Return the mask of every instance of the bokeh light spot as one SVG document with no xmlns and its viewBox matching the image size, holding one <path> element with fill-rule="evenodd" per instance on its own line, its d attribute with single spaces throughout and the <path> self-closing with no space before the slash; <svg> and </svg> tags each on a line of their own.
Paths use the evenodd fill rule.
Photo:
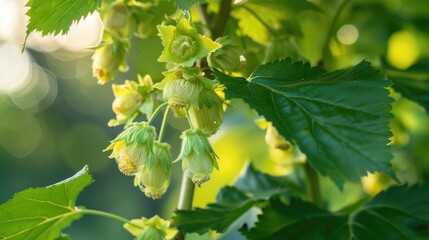
<svg viewBox="0 0 429 240">
<path fill-rule="evenodd" d="M 406 69 L 416 62 L 419 56 L 420 51 L 417 40 L 413 34 L 407 31 L 402 31 L 394 33 L 389 39 L 388 42 L 388 48 L 387 59 L 390 64 L 399 69 Z"/>
<path fill-rule="evenodd" d="M 37 120 L 30 114 L 25 112 L 16 111 L 12 111 L 4 115 L 0 116 L 0 135 L 4 137 L 0 137 L 0 143 L 3 148 L 12 155 L 17 158 L 23 158 L 31 154 L 37 147 L 40 141 L 42 131 Z"/>
<path fill-rule="evenodd" d="M 5 42 L 7 43 L 0 44 L 0 93 L 12 93 L 17 91 L 24 87 L 27 83 L 29 79 L 30 66 L 30 58 L 26 51 L 21 55 L 21 48 L 18 44 Z"/>
<path fill-rule="evenodd" d="M 353 25 L 347 24 L 348 25 L 344 25 L 338 30 L 337 35 L 337 37 L 340 42 L 345 45 L 350 45 L 354 44 L 357 40 L 359 36 L 359 32 L 357 28 Z"/>
</svg>

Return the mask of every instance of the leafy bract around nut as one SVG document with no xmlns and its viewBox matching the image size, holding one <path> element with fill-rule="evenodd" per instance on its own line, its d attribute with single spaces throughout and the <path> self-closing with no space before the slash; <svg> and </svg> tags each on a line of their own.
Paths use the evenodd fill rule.
<svg viewBox="0 0 429 240">
<path fill-rule="evenodd" d="M 154 98 L 151 94 L 153 87 L 153 83 L 151 78 L 148 74 L 143 78 L 138 74 L 138 82 L 126 80 L 124 84 L 112 84 L 113 93 L 115 98 L 112 104 L 112 110 L 116 113 L 116 118 L 109 121 L 108 126 L 115 126 L 126 123 L 130 120 L 134 119 L 140 112 L 148 115 L 152 114 L 155 102 Z"/>
<path fill-rule="evenodd" d="M 217 156 L 214 152 L 208 140 L 207 134 L 198 129 L 191 129 L 182 133 L 183 142 L 182 145 L 181 152 L 178 158 L 182 160 L 182 169 L 187 172 L 189 176 L 195 184 L 200 185 L 210 179 L 210 175 L 214 168 L 219 169 L 216 160 Z"/>
<path fill-rule="evenodd" d="M 191 26 L 188 20 L 183 19 L 177 23 L 177 26 L 165 26 L 161 25 L 157 27 L 160 35 L 164 49 L 161 55 L 158 59 L 159 62 L 164 62 L 180 64 L 188 67 L 192 66 L 195 61 L 204 57 L 208 56 L 209 53 L 214 51 L 221 47 L 221 45 L 202 35 L 198 34 L 198 30 Z"/>
<path fill-rule="evenodd" d="M 170 228 L 170 222 L 161 218 L 157 215 L 156 215 L 149 219 L 145 218 L 131 220 L 132 225 L 127 223 L 122 226 L 139 240 L 145 239 L 156 240 L 173 239 L 177 231 L 174 229 Z M 141 226 L 139 227 L 136 226 Z"/>
<path fill-rule="evenodd" d="M 128 50 L 129 43 L 126 41 L 123 42 L 114 40 L 107 36 L 106 36 L 102 43 L 96 48 L 94 53 L 92 57 L 93 60 L 92 69 L 93 76 L 98 79 L 98 84 L 103 85 L 107 82 L 114 79 L 118 71 L 127 71 L 128 68 L 125 57 Z"/>
<path fill-rule="evenodd" d="M 193 126 L 201 130 L 206 133 L 211 135 L 215 133 L 223 122 L 224 115 L 223 102 L 222 98 L 216 93 L 213 85 L 209 87 L 205 86 L 201 92 L 200 92 L 197 106 L 191 106 L 189 109 L 189 114 L 190 120 Z M 210 82 L 215 82 L 214 80 Z"/>
<path fill-rule="evenodd" d="M 111 141 L 111 143 L 104 151 L 112 150 L 112 154 L 108 157 L 115 159 L 121 172 L 126 175 L 134 175 L 138 173 L 148 161 L 148 160 L 153 153 L 153 144 L 156 133 L 154 127 L 149 125 L 145 121 L 140 123 L 136 123 L 131 125 L 122 132 L 118 137 Z"/>
<path fill-rule="evenodd" d="M 143 191 L 147 197 L 154 199 L 159 199 L 166 191 L 169 185 L 171 176 L 171 166 L 172 162 L 170 152 L 170 146 L 165 143 L 153 142 L 153 154 L 149 155 L 147 160 L 139 172 L 135 175 L 134 185 L 139 187 Z"/>
<path fill-rule="evenodd" d="M 163 97 L 165 101 L 169 103 L 170 106 L 176 107 L 183 107 L 189 105 L 197 104 L 199 95 L 203 87 L 202 81 L 202 77 L 199 76 L 199 68 L 185 68 L 179 67 L 163 73 L 165 77 L 161 82 L 154 85 L 154 87 L 163 91 Z"/>
</svg>

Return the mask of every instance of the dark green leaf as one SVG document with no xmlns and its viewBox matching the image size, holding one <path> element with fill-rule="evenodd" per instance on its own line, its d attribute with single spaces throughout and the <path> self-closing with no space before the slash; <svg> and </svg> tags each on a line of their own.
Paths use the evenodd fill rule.
<svg viewBox="0 0 429 240">
<path fill-rule="evenodd" d="M 197 208 L 191 211 L 183 210 L 177 210 L 173 218 L 174 225 L 181 231 L 186 233 L 191 232 L 196 232 L 200 234 L 207 232 L 210 228 L 219 232 L 224 232 L 243 214 L 259 201 L 249 199 L 244 193 L 237 189 L 232 187 L 225 187 L 220 192 L 217 199 L 218 199 L 219 203 L 209 204 L 205 209 Z"/>
<path fill-rule="evenodd" d="M 425 80 L 416 80 L 409 78 L 402 78 L 390 77 L 389 79 L 394 83 L 393 88 L 397 91 L 402 94 L 402 96 L 416 102 L 425 108 L 427 113 L 429 113 L 429 79 Z"/>
<path fill-rule="evenodd" d="M 79 219 L 82 215 L 75 207 L 75 202 L 80 192 L 93 181 L 88 172 L 86 165 L 83 169 L 72 177 L 56 184 L 43 188 L 28 189 L 18 193 L 10 200 L 0 206 L 0 239 L 5 240 L 36 239 L 50 240 L 58 238 L 62 229 L 68 227 L 72 221 Z"/>
<path fill-rule="evenodd" d="M 287 203 L 282 202 L 278 197 L 273 197 L 265 208 L 261 209 L 263 213 L 259 216 L 255 227 L 249 230 L 242 228 L 242 233 L 251 240 L 264 239 L 304 239 L 337 240 L 348 239 L 358 240 L 377 239 L 388 239 L 419 240 L 428 239 L 429 235 L 429 188 L 418 186 L 401 186 L 399 187 L 393 187 L 377 195 L 374 199 L 348 215 L 347 214 L 333 213 L 320 209 L 309 203 L 294 199 Z"/>
<path fill-rule="evenodd" d="M 56 240 L 70 240 L 69 236 L 65 234 L 61 234 L 60 236 L 55 239 Z"/>
<path fill-rule="evenodd" d="M 426 186 L 415 186 L 409 187 L 407 186 L 393 187 L 379 194 L 370 202 L 366 204 L 354 213 L 350 215 L 346 226 L 340 230 L 347 231 L 351 239 L 394 239 L 421 240 L 429 238 L 429 188 Z"/>
<path fill-rule="evenodd" d="M 175 0 L 175 2 L 178 8 L 182 9 L 183 10 L 189 10 L 189 8 L 194 4 L 199 3 L 203 3 L 206 1 L 204 0 Z"/>
<path fill-rule="evenodd" d="M 224 187 L 218 194 L 216 198 L 216 203 L 209 204 L 206 209 L 202 209 L 198 208 L 192 211 L 178 210 L 173 218 L 173 222 L 181 231 L 188 232 L 194 232 L 203 233 L 211 229 L 221 232 L 225 232 L 235 221 L 254 205 L 259 203 L 264 199 L 274 194 L 283 193 L 288 189 L 301 189 L 285 177 L 276 177 L 261 173 L 256 170 L 249 164 L 246 171 L 236 182 L 234 187 Z M 298 192 L 301 190 L 295 190 Z"/>
<path fill-rule="evenodd" d="M 284 33 L 299 36 L 302 34 L 297 19 L 295 18 L 297 14 L 305 10 L 321 11 L 314 3 L 302 0 L 248 0 L 233 6 L 234 8 L 231 14 L 238 22 L 241 34 L 248 36 L 258 43 L 265 44 L 268 40 L 270 35 L 268 33 L 276 35 Z M 276 29 L 280 26 L 283 26 L 282 29 Z M 267 27 L 272 29 L 270 31 Z"/>
<path fill-rule="evenodd" d="M 67 33 L 70 27 L 74 21 L 78 21 L 94 11 L 101 4 L 101 0 L 51 0 L 47 1 L 41 0 L 30 0 L 27 5 L 30 9 L 26 12 L 30 19 L 27 26 L 27 35 L 33 31 L 40 31 L 44 35 L 52 33 L 55 35 Z"/>
<path fill-rule="evenodd" d="M 368 172 L 380 171 L 392 174 L 389 162 L 392 156 L 387 143 L 390 136 L 389 122 L 392 116 L 390 112 L 392 100 L 387 89 L 390 84 L 381 73 L 373 69 L 368 62 L 362 62 L 354 67 L 329 73 L 320 68 L 310 66 L 301 62 L 292 63 L 289 59 L 260 65 L 248 79 L 228 76 L 218 71 L 214 71 L 217 79 L 226 86 L 227 98 L 241 98 L 273 124 L 282 136 L 289 140 L 296 141 L 300 148 L 307 156 L 311 164 L 322 174 L 331 178 L 340 188 L 347 179 L 357 181 Z"/>
<path fill-rule="evenodd" d="M 336 228 L 345 222 L 347 218 L 344 216 L 336 216 L 330 212 L 318 209 L 317 207 L 309 203 L 296 199 L 291 199 L 288 205 L 282 202 L 280 198 L 275 197 L 270 200 L 269 205 L 262 209 L 263 210 L 263 214 L 259 216 L 255 227 L 248 231 L 244 228 L 240 230 L 248 239 L 255 240 L 266 240 L 264 239 L 276 240 L 295 239 L 306 240 L 323 239 L 330 240 L 343 239 L 336 236 Z"/>
<path fill-rule="evenodd" d="M 234 186 L 241 191 L 246 193 L 246 195 L 255 199 L 268 197 L 274 194 L 282 193 L 286 191 L 292 192 L 296 195 L 305 194 L 304 192 L 305 187 L 299 185 L 290 179 L 285 176 L 283 177 L 277 177 L 262 173 L 258 171 L 251 165 L 249 165 L 246 170 L 244 174 L 234 183 Z"/>
</svg>

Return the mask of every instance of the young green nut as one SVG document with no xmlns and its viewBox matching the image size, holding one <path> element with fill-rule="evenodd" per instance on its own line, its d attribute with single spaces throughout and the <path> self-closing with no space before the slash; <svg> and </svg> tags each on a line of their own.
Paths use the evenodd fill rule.
<svg viewBox="0 0 429 240">
<path fill-rule="evenodd" d="M 119 170 L 126 175 L 135 175 L 141 171 L 146 163 L 148 158 L 152 155 L 153 142 L 156 134 L 154 127 L 147 124 L 148 123 L 142 122 L 144 123 L 137 123 L 132 125 L 123 131 L 118 137 L 111 141 L 111 144 L 103 151 L 113 150 L 109 158 L 115 158 L 115 160 L 118 165 Z"/>
<path fill-rule="evenodd" d="M 126 5 L 123 3 L 117 2 L 119 3 L 115 3 L 111 6 L 104 10 L 103 19 L 104 28 L 119 35 L 119 36 L 124 37 L 128 36 L 129 32 L 130 24 L 130 16 L 128 15 L 128 11 Z"/>
<path fill-rule="evenodd" d="M 156 215 L 149 219 L 143 217 L 139 219 L 132 219 L 129 224 L 127 223 L 122 226 L 130 233 L 134 236 L 136 236 L 135 240 L 160 240 L 171 239 L 175 235 L 177 231 L 173 230 L 170 226 L 170 221 L 165 220 L 161 218 L 157 215 Z"/>
<path fill-rule="evenodd" d="M 190 119 L 193 126 L 197 128 L 202 130 L 202 131 L 211 135 L 216 133 L 223 121 L 224 113 L 222 103 L 214 103 L 211 108 L 202 105 L 201 109 L 196 108 L 193 106 L 190 107 L 189 112 Z"/>
<path fill-rule="evenodd" d="M 279 133 L 275 127 L 270 123 L 267 128 L 267 130 L 265 136 L 265 140 L 268 145 L 274 148 L 279 149 L 285 151 L 289 150 L 291 148 L 291 144 L 282 136 Z"/>
<path fill-rule="evenodd" d="M 104 85 L 107 81 L 111 80 L 115 77 L 118 72 L 120 68 L 124 63 L 125 59 L 125 51 L 120 51 L 116 43 L 111 42 L 107 42 L 102 45 L 96 49 L 92 57 L 93 60 L 92 69 L 93 76 L 98 79 L 98 84 Z"/>
<path fill-rule="evenodd" d="M 171 166 L 172 162 L 170 152 L 170 147 L 167 143 L 162 143 L 154 142 L 153 147 L 153 155 L 150 156 L 147 162 L 138 174 L 136 175 L 134 185 L 138 187 L 143 191 L 147 197 L 154 199 L 159 199 L 166 191 L 169 185 L 171 176 Z"/>
<path fill-rule="evenodd" d="M 182 167 L 183 171 L 185 171 L 195 184 L 199 186 L 210 179 L 210 175 L 213 171 L 214 168 L 218 169 L 218 166 L 216 160 L 217 157 L 212 148 L 208 140 L 208 136 L 199 129 L 189 129 L 182 133 L 183 140 L 182 145 L 181 152 L 178 158 L 182 160 Z"/>
<path fill-rule="evenodd" d="M 132 92 L 132 93 L 121 96 L 115 98 L 112 104 L 112 109 L 115 114 L 116 114 L 118 119 L 128 118 L 129 117 L 135 113 L 138 109 L 142 101 L 142 97 L 136 92 Z"/>
<path fill-rule="evenodd" d="M 172 40 L 171 45 L 169 50 L 172 55 L 176 58 L 182 61 L 185 61 L 195 56 L 196 56 L 197 52 L 198 52 L 199 48 L 198 42 L 194 40 L 191 36 L 185 35 L 178 35 Z"/>
<path fill-rule="evenodd" d="M 163 91 L 163 97 L 165 101 L 169 103 L 170 106 L 185 107 L 183 106 L 191 105 L 197 102 L 200 90 L 200 87 L 196 79 L 188 79 L 190 80 L 182 79 L 176 79 L 172 80 L 168 80 L 165 84 Z"/>
<path fill-rule="evenodd" d="M 203 89 L 199 96 L 199 102 L 198 107 L 192 105 L 189 109 L 189 115 L 192 126 L 197 128 L 210 135 L 214 134 L 219 128 L 223 122 L 224 114 L 223 106 L 223 102 L 221 98 L 216 94 L 214 90 L 210 89 Z"/>
</svg>

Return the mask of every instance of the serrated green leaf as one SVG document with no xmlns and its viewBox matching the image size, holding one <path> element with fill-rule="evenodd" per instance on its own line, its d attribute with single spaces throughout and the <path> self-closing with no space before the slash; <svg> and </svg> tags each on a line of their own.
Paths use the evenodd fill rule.
<svg viewBox="0 0 429 240">
<path fill-rule="evenodd" d="M 258 43 L 264 44 L 268 41 L 269 37 L 266 27 L 272 27 L 274 31 L 276 26 L 281 25 L 284 23 L 289 24 L 297 21 L 295 15 L 306 10 L 321 11 L 314 3 L 301 0 L 249 0 L 235 6 L 232 12 L 232 16 L 237 19 L 242 34 L 251 38 Z M 288 33 L 300 36 L 301 31 L 299 25 L 296 25 L 294 31 Z"/>
<path fill-rule="evenodd" d="M 354 67 L 327 73 L 323 69 L 299 62 L 292 63 L 289 59 L 260 65 L 248 79 L 228 76 L 218 71 L 214 71 L 217 79 L 226 86 L 227 98 L 241 98 L 273 124 L 282 136 L 291 141 L 295 141 L 306 155 L 311 164 L 322 174 L 331 178 L 340 188 L 346 180 L 357 181 L 368 172 L 380 171 L 393 175 L 389 163 L 392 156 L 387 143 L 390 136 L 389 122 L 391 118 L 391 105 L 392 101 L 386 89 L 390 84 L 381 73 L 373 69 L 368 62 L 362 62 Z"/>
<path fill-rule="evenodd" d="M 239 190 L 232 187 L 226 187 L 221 190 L 219 194 L 221 202 L 208 205 L 205 209 L 197 208 L 191 211 L 185 210 L 176 210 L 175 214 L 172 219 L 175 226 L 181 231 L 186 233 L 191 232 L 202 234 L 212 229 L 222 233 L 226 231 L 238 218 L 257 203 L 257 200 L 252 200 Z"/>
<path fill-rule="evenodd" d="M 190 7 L 194 4 L 200 3 L 204 3 L 206 1 L 204 0 L 175 0 L 175 3 L 179 9 L 185 10 L 189 10 Z"/>
<path fill-rule="evenodd" d="M 27 12 L 27 14 L 30 18 L 27 27 L 27 35 L 34 31 L 40 31 L 44 35 L 52 33 L 55 35 L 67 33 L 70 27 L 74 21 L 78 21 L 94 11 L 101 4 L 101 0 L 52 0 L 48 1 L 40 0 L 30 0 L 26 6 L 31 8 Z"/>
<path fill-rule="evenodd" d="M 273 176 L 259 172 L 250 164 L 249 165 L 243 175 L 238 178 L 234 185 L 238 189 L 253 198 L 265 198 L 270 196 L 274 194 L 278 194 L 287 191 L 293 193 L 298 196 L 301 195 L 305 195 L 304 186 L 300 186 L 299 184 L 294 182 L 286 176 L 280 177 Z"/>
<path fill-rule="evenodd" d="M 264 202 L 264 199 L 273 194 L 279 194 L 294 188 L 294 184 L 284 178 L 270 176 L 259 172 L 250 165 L 248 165 L 245 172 L 237 181 L 234 187 L 227 186 L 220 190 L 216 198 L 216 203 L 209 204 L 205 209 L 198 208 L 191 211 L 181 210 L 176 211 L 173 222 L 181 232 L 195 232 L 202 233 L 206 232 L 210 229 L 220 232 L 224 232 L 240 217 L 252 207 Z"/>
<path fill-rule="evenodd" d="M 89 175 L 87 166 L 72 177 L 56 184 L 43 188 L 31 188 L 15 194 L 13 198 L 0 206 L 0 239 L 5 240 L 36 239 L 50 240 L 58 238 L 62 229 L 68 227 L 72 221 L 79 219 L 82 215 L 75 207 L 75 202 L 80 192 L 92 182 L 92 177 Z"/>
<path fill-rule="evenodd" d="M 369 202 L 348 215 L 339 213 L 334 213 L 319 209 L 313 204 L 294 199 L 287 203 L 282 202 L 278 197 L 273 197 L 265 208 L 261 209 L 263 213 L 259 216 L 255 227 L 249 230 L 242 228 L 241 231 L 245 236 L 252 240 L 265 239 L 304 239 L 337 240 L 347 239 L 356 240 L 379 239 L 392 239 L 419 240 L 428 239 L 429 235 L 429 188 L 426 186 L 402 186 L 398 187 L 393 187 L 381 193 Z"/>
<path fill-rule="evenodd" d="M 280 198 L 274 196 L 270 201 L 268 206 L 262 209 L 263 214 L 258 216 L 258 221 L 255 226 L 255 227 L 248 231 L 244 228 L 240 230 L 249 240 L 263 240 L 267 239 L 278 240 L 289 239 L 312 240 L 316 239 L 325 240 L 336 240 L 347 239 L 345 238 L 339 238 L 335 233 L 336 229 L 348 219 L 344 216 L 337 216 L 327 211 L 319 209 L 312 204 L 296 199 L 291 199 L 289 205 L 282 202 Z"/>
<path fill-rule="evenodd" d="M 341 230 L 348 232 L 350 239 L 397 239 L 418 240 L 429 239 L 429 187 L 415 185 L 411 187 L 405 186 L 393 187 L 377 195 L 373 200 L 366 204 L 349 216 L 347 223 L 348 226 Z"/>
<path fill-rule="evenodd" d="M 397 91 L 402 94 L 402 96 L 416 102 L 425 108 L 426 112 L 429 113 L 429 79 L 425 80 L 417 80 L 409 78 L 390 77 L 393 83 L 393 88 Z"/>
</svg>

